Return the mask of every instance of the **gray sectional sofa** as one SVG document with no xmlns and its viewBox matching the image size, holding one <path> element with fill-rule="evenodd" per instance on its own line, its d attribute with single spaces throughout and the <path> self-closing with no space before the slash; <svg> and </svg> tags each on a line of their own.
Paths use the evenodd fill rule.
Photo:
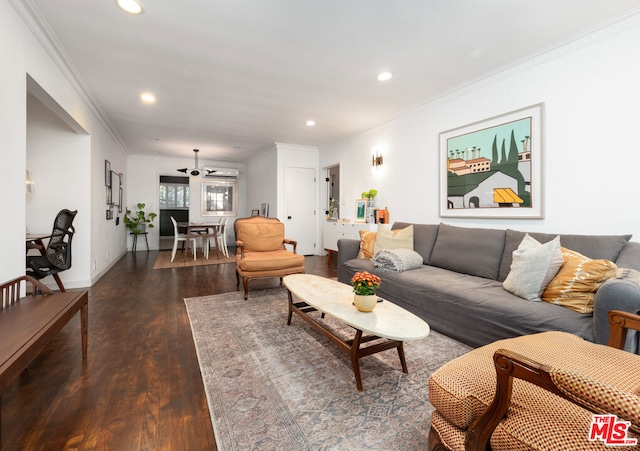
<svg viewBox="0 0 640 451">
<path fill-rule="evenodd" d="M 583 314 L 552 303 L 527 301 L 505 290 L 502 285 L 510 270 L 513 253 L 526 233 L 521 231 L 458 227 L 444 224 L 413 224 L 414 248 L 423 258 L 424 264 L 420 268 L 394 273 L 379 271 L 369 259 L 356 259 L 360 244 L 359 240 L 341 239 L 338 243 L 338 279 L 347 284 L 356 272 L 366 270 L 381 277 L 382 283 L 377 292 L 380 296 L 401 306 L 427 321 L 432 329 L 472 346 L 478 347 L 500 339 L 552 330 L 566 331 L 598 343 L 607 343 L 609 334 L 607 312 L 614 309 L 640 313 L 640 286 L 637 282 L 618 278 L 606 281 L 597 291 L 593 314 Z M 640 270 L 640 243 L 629 241 L 630 235 L 618 236 L 560 235 L 561 245 L 593 259 L 611 260 L 619 267 Z M 528 233 L 542 244 L 556 238 L 556 234 Z M 396 222 L 391 229 L 403 229 L 412 224 Z M 636 346 L 637 335 L 628 339 L 628 348 Z"/>
</svg>

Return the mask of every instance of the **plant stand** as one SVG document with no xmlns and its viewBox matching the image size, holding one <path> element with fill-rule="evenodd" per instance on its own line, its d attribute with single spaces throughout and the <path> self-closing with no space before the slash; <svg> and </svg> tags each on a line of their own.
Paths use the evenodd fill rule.
<svg viewBox="0 0 640 451">
<path fill-rule="evenodd" d="M 137 247 L 137 240 L 139 235 L 144 235 L 145 240 L 147 249 L 147 253 L 149 251 L 148 238 L 147 239 L 148 232 L 144 231 L 146 232 L 141 232 L 138 234 L 133 233 L 135 232 L 130 232 L 130 234 L 134 236 L 133 237 L 132 251 L 135 252 Z"/>
</svg>

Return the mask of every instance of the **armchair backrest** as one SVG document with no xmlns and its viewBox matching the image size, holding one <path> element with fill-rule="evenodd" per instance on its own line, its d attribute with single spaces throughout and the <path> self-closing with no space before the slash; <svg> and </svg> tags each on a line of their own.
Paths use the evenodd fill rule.
<svg viewBox="0 0 640 451">
<path fill-rule="evenodd" d="M 244 245 L 244 252 L 264 252 L 284 249 L 284 224 L 280 222 L 277 218 L 270 218 L 258 216 L 252 216 L 254 217 L 240 218 L 235 221 L 234 226 L 236 241 L 242 241 Z"/>
</svg>

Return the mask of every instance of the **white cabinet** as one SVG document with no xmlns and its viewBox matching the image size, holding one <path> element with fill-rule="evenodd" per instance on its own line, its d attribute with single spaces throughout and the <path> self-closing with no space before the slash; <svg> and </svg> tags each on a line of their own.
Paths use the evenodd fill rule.
<svg viewBox="0 0 640 451">
<path fill-rule="evenodd" d="M 338 250 L 337 243 L 339 239 L 360 239 L 359 231 L 362 230 L 377 231 L 377 224 L 353 223 L 341 223 L 330 221 L 326 221 L 324 224 L 323 237 L 324 249 L 329 252 L 337 252 Z"/>
</svg>

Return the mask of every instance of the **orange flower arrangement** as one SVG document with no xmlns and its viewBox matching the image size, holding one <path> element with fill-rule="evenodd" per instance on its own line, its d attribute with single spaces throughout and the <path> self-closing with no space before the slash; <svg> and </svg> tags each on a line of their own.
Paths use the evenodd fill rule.
<svg viewBox="0 0 640 451">
<path fill-rule="evenodd" d="M 381 279 L 377 276 L 369 273 L 369 272 L 364 271 L 362 272 L 358 272 L 352 277 L 351 281 L 353 288 L 354 293 L 360 295 L 374 295 L 376 289 L 381 285 Z"/>
</svg>

